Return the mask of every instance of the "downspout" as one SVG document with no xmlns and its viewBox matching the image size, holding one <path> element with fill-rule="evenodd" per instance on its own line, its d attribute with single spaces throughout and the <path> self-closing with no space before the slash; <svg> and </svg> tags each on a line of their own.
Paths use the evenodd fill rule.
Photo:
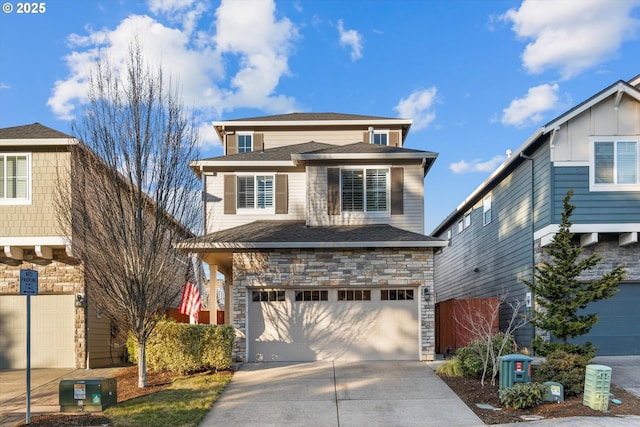
<svg viewBox="0 0 640 427">
<path fill-rule="evenodd" d="M 535 245 L 534 234 L 535 230 L 534 217 L 534 191 L 535 187 L 534 182 L 534 158 L 524 154 L 523 152 L 520 152 L 519 156 L 525 160 L 529 160 L 531 165 L 530 188 L 530 198 L 531 202 L 530 207 L 530 228 L 531 226 L 530 235 L 532 240 L 531 243 L 531 264 L 530 268 L 531 272 L 531 281 L 533 282 L 535 279 Z M 532 308 L 526 307 L 524 309 L 528 311 L 533 309 L 533 304 L 535 304 L 535 296 L 532 294 L 531 299 Z M 532 328 L 532 343 L 536 336 L 535 325 Z"/>
</svg>

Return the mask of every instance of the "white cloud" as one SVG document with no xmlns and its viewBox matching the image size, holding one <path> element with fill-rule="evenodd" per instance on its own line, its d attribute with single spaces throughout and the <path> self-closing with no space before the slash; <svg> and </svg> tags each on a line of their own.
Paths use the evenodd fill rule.
<svg viewBox="0 0 640 427">
<path fill-rule="evenodd" d="M 0 90 L 4 90 L 9 89 L 12 87 L 4 83 L 0 82 Z"/>
<path fill-rule="evenodd" d="M 524 0 L 518 9 L 510 9 L 501 18 L 513 23 L 512 29 L 520 38 L 531 41 L 526 47 L 522 55 L 523 64 L 529 73 L 536 74 L 551 69 L 558 69 L 562 78 L 567 79 L 614 56 L 624 41 L 634 38 L 640 25 L 640 20 L 631 17 L 631 11 L 640 4 L 640 0 L 602 0 L 556 1 L 552 4 L 546 0 Z"/>
<path fill-rule="evenodd" d="M 363 39 L 362 35 L 355 30 L 345 30 L 343 21 L 341 18 L 338 22 L 338 29 L 340 37 L 340 45 L 348 47 L 351 49 L 351 60 L 355 61 L 362 58 L 362 45 Z"/>
<path fill-rule="evenodd" d="M 529 89 L 525 97 L 513 100 L 508 107 L 503 110 L 502 123 L 505 125 L 520 127 L 539 122 L 543 119 L 543 113 L 555 108 L 558 101 L 558 92 L 559 88 L 558 84 L 548 85 L 550 84 L 544 84 Z"/>
<path fill-rule="evenodd" d="M 425 128 L 435 119 L 436 115 L 432 108 L 436 98 L 437 91 L 436 87 L 430 87 L 432 88 L 421 90 L 417 90 L 410 94 L 407 98 L 401 99 L 399 103 L 393 109 L 397 111 L 400 117 L 413 120 L 412 128 L 415 130 L 419 130 Z"/>
<path fill-rule="evenodd" d="M 65 58 L 69 74 L 63 79 L 56 81 L 48 105 L 59 118 L 72 119 L 78 106 L 86 101 L 87 83 L 96 61 L 103 55 L 107 56 L 118 70 L 123 70 L 129 45 L 136 36 L 144 50 L 146 62 L 154 66 L 161 66 L 166 79 L 179 84 L 184 104 L 209 120 L 219 118 L 224 112 L 239 108 L 254 108 L 274 113 L 289 112 L 295 110 L 295 99 L 275 93 L 281 78 L 289 74 L 288 59 L 293 49 L 293 42 L 298 36 L 297 29 L 286 17 L 277 19 L 274 2 L 262 0 L 222 1 L 215 13 L 215 32 L 196 31 L 198 21 L 204 19 L 207 6 L 202 0 L 149 0 L 147 3 L 152 13 L 158 15 L 158 19 L 145 15 L 130 15 L 113 28 L 93 29 L 87 28 L 87 35 L 71 34 L 67 40 L 72 51 Z M 207 145 L 219 143 L 211 131 L 202 136 Z M 209 22 L 202 26 L 209 29 Z"/>
<path fill-rule="evenodd" d="M 487 161 L 483 161 L 480 159 L 476 159 L 469 161 L 462 160 L 458 162 L 449 165 L 449 169 L 456 174 L 460 174 L 478 172 L 492 172 L 501 164 L 506 160 L 506 156 L 498 155 Z"/>
</svg>

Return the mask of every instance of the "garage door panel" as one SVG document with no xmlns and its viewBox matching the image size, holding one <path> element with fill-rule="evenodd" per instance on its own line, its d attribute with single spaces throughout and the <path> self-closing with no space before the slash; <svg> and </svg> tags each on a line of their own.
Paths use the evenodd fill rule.
<svg viewBox="0 0 640 427">
<path fill-rule="evenodd" d="M 75 320 L 74 295 L 39 295 L 31 297 L 31 367 L 36 368 L 62 368 L 75 366 L 75 347 L 74 342 Z M 0 328 L 0 369 L 24 369 L 26 365 L 26 296 L 18 295 L 2 295 L 0 299 L 0 317 L 2 321 Z"/>
<path fill-rule="evenodd" d="M 270 302 L 251 302 L 249 312 L 248 359 L 253 360 L 309 361 L 314 360 L 418 360 L 418 330 L 417 301 L 335 301 L 335 294 L 330 293 L 329 301 L 292 301 L 289 295 L 286 301 Z"/>
<path fill-rule="evenodd" d="M 619 285 L 619 292 L 611 299 L 599 301 L 590 305 L 584 313 L 598 313 L 599 320 L 589 333 L 581 337 L 576 338 L 570 341 L 579 345 L 590 341 L 598 349 L 596 355 L 627 355 L 640 354 L 640 310 L 640 283 L 627 283 Z"/>
</svg>

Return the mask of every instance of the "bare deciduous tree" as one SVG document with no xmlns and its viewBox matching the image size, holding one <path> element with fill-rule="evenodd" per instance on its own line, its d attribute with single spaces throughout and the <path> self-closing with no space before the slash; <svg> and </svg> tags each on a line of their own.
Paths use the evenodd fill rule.
<svg viewBox="0 0 640 427">
<path fill-rule="evenodd" d="M 89 84 L 88 103 L 72 127 L 74 135 L 82 142 L 73 149 L 70 182 L 59 185 L 56 206 L 61 225 L 66 230 L 71 230 L 73 251 L 83 260 L 89 301 L 105 310 L 133 333 L 139 344 L 139 387 L 147 387 L 145 347 L 148 338 L 166 308 L 178 299 L 185 276 L 186 256 L 173 249 L 176 242 L 192 235 L 191 231 L 198 225 L 199 211 L 196 198 L 199 193 L 199 182 L 188 167 L 188 162 L 197 156 L 198 135 L 179 99 L 178 92 L 164 81 L 161 68 L 153 69 L 145 62 L 142 47 L 136 40 L 130 45 L 123 73 L 105 57 L 98 62 Z"/>
<path fill-rule="evenodd" d="M 479 312 L 473 304 L 460 304 L 460 308 L 455 315 L 456 324 L 466 331 L 471 340 L 476 340 L 482 344 L 476 348 L 483 367 L 481 378 L 481 385 L 484 386 L 487 375 L 491 367 L 490 381 L 493 386 L 499 371 L 500 358 L 516 330 L 524 326 L 527 322 L 520 312 L 525 303 L 519 300 L 507 302 L 507 294 L 502 294 L 495 303 L 484 308 L 486 309 Z M 510 316 L 501 336 L 497 334 L 495 326 L 499 324 L 500 309 L 506 305 L 509 307 Z"/>
</svg>

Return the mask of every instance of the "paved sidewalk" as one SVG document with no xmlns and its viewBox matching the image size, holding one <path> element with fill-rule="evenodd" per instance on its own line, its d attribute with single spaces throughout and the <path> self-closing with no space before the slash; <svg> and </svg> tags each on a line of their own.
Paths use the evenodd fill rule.
<svg viewBox="0 0 640 427">
<path fill-rule="evenodd" d="M 113 377 L 122 368 L 85 369 L 64 368 L 56 369 L 31 369 L 31 402 L 30 411 L 31 417 L 47 413 L 59 413 L 59 384 L 61 380 L 66 379 L 96 378 Z M 0 375 L 0 427 L 13 427 L 19 423 L 26 421 L 26 370 L 1 370 Z"/>
</svg>

